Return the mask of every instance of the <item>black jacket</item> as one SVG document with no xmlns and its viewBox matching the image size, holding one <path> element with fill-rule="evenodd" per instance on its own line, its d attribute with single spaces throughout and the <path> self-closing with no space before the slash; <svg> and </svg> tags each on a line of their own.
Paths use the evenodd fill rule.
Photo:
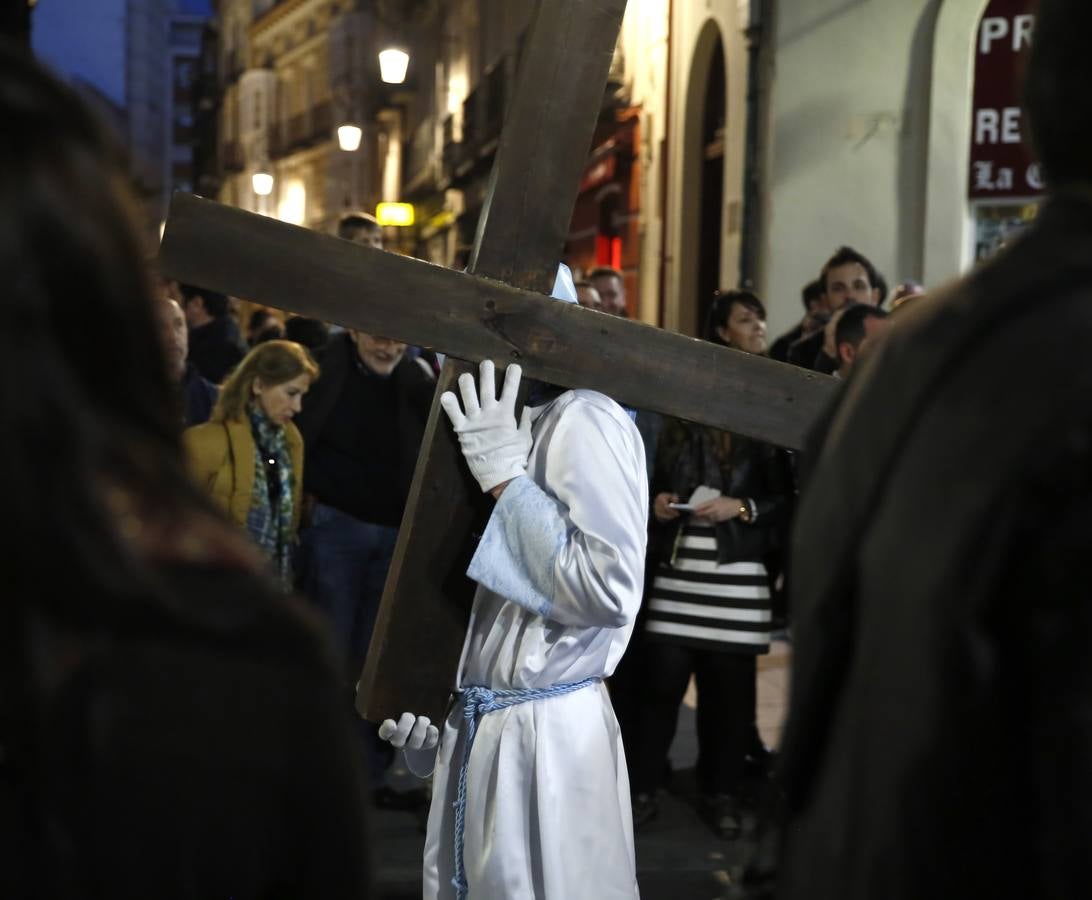
<svg viewBox="0 0 1092 900">
<path fill-rule="evenodd" d="M 781 362 L 787 362 L 790 348 L 800 339 L 803 333 L 803 326 L 799 324 L 789 331 L 782 335 L 774 341 L 770 348 L 769 353 L 770 358 Z"/>
<path fill-rule="evenodd" d="M 396 476 L 405 494 L 409 491 L 435 388 L 435 382 L 417 361 L 404 356 L 390 376 L 396 393 L 397 417 L 393 433 L 398 446 L 399 471 Z M 334 337 L 322 352 L 316 354 L 321 369 L 320 376 L 307 393 L 301 413 L 293 419 L 303 435 L 305 451 L 317 445 L 324 427 L 336 405 L 345 379 L 357 363 L 354 359 L 356 352 L 351 336 L 347 333 Z"/>
<path fill-rule="evenodd" d="M 784 452 L 759 442 L 733 435 L 729 466 L 725 468 L 726 481 L 721 490 L 727 496 L 754 501 L 758 515 L 754 523 L 746 523 L 733 519 L 716 524 L 718 562 L 765 560 L 782 549 L 784 532 L 792 501 L 791 475 Z M 703 427 L 669 419 L 661 433 L 650 491 L 650 499 L 663 492 L 676 492 L 685 502 L 698 483 L 677 484 L 677 460 L 686 450 L 694 430 Z M 686 516 L 662 524 L 652 515 L 648 558 L 653 565 L 667 562 L 670 558 L 676 537 Z"/>
<path fill-rule="evenodd" d="M 782 744 L 788 819 L 779 890 L 782 899 L 839 897 L 849 900 L 985 897 L 1048 900 L 1092 896 L 1092 611 L 1088 585 L 1088 553 L 1092 543 L 1092 383 L 1092 201 L 1067 195 L 1050 201 L 1027 236 L 964 282 L 913 307 L 854 373 L 817 439 L 818 457 L 801 502 L 793 540 L 794 654 L 790 711 Z"/>
<path fill-rule="evenodd" d="M 218 397 L 218 388 L 199 374 L 192 364 L 187 364 L 181 384 L 181 388 L 183 407 L 183 426 L 188 427 L 204 423 L 208 421 Z"/>
<path fill-rule="evenodd" d="M 201 326 L 189 330 L 188 362 L 197 369 L 200 375 L 215 385 L 219 385 L 242 359 L 246 352 L 236 324 L 228 314 Z"/>
<path fill-rule="evenodd" d="M 806 337 L 800 337 L 787 348 L 786 361 L 796 366 L 819 372 L 823 374 L 832 374 L 837 368 L 836 361 L 829 357 L 824 350 L 825 329 L 821 328 Z"/>
</svg>

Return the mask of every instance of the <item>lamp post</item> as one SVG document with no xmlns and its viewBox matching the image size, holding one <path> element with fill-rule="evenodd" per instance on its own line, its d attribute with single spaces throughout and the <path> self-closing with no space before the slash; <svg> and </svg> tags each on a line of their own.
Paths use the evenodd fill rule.
<svg viewBox="0 0 1092 900">
<path fill-rule="evenodd" d="M 363 132 L 361 126 L 351 122 L 347 122 L 337 127 L 338 142 L 341 150 L 347 152 L 354 152 L 360 147 Z"/>
<path fill-rule="evenodd" d="M 405 80 L 409 62 L 409 53 L 397 46 L 390 46 L 379 53 L 380 74 L 383 82 L 391 84 L 402 84 Z"/>
<path fill-rule="evenodd" d="M 272 192 L 274 183 L 274 176 L 269 170 L 268 165 L 262 163 L 252 176 L 252 186 L 255 194 L 261 196 L 267 196 Z"/>
</svg>

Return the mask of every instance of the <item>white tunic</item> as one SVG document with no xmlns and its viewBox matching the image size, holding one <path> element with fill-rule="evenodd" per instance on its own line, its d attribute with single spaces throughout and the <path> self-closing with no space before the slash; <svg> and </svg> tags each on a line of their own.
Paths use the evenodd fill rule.
<svg viewBox="0 0 1092 900">
<path fill-rule="evenodd" d="M 640 605 L 646 544 L 647 480 L 642 443 L 635 425 L 617 404 L 595 391 L 570 391 L 535 411 L 534 444 L 526 476 L 512 481 L 499 500 L 468 574 L 479 582 L 459 671 L 459 685 L 527 689 L 610 676 L 625 650 Z M 482 715 L 469 764 L 464 859 L 469 895 L 474 900 L 612 900 L 637 897 L 629 785 L 619 729 L 604 684 Z M 454 707 L 442 731 L 424 857 L 424 898 L 454 898 L 453 809 L 462 757 L 464 731 L 461 707 Z"/>
</svg>

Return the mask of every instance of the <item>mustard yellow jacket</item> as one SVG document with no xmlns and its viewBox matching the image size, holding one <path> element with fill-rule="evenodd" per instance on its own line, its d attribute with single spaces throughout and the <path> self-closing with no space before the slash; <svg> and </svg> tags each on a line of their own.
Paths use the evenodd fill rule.
<svg viewBox="0 0 1092 900">
<path fill-rule="evenodd" d="M 208 422 L 188 428 L 184 433 L 184 443 L 190 470 L 197 483 L 209 493 L 215 502 L 224 508 L 235 522 L 246 528 L 254 484 L 255 460 L 256 449 L 249 422 L 245 421 Z M 301 509 L 303 474 L 303 439 L 296 426 L 289 421 L 284 427 L 287 447 L 292 467 L 293 533 L 298 531 Z"/>
</svg>

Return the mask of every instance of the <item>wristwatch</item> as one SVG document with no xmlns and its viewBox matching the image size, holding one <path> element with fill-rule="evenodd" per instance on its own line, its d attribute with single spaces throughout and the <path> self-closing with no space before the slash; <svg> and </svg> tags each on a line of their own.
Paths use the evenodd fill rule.
<svg viewBox="0 0 1092 900">
<path fill-rule="evenodd" d="M 741 500 L 739 508 L 739 517 L 743 522 L 748 523 L 751 521 L 751 508 L 746 500 Z"/>
</svg>

